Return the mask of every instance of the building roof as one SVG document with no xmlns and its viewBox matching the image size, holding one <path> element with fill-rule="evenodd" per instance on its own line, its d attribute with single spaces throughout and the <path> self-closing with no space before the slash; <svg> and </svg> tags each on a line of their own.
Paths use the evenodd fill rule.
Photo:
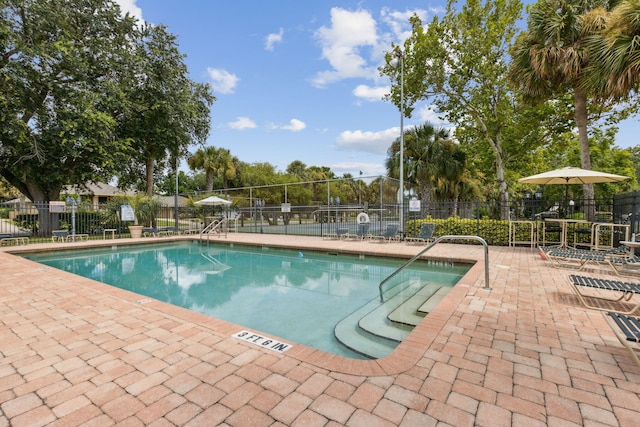
<svg viewBox="0 0 640 427">
<path fill-rule="evenodd" d="M 128 190 L 124 190 L 106 183 L 88 183 L 83 185 L 69 185 L 64 187 L 61 192 L 63 194 L 67 194 L 71 193 L 80 195 L 107 196 L 123 195 L 121 194 L 131 195 L 135 194 L 135 191 Z"/>
</svg>

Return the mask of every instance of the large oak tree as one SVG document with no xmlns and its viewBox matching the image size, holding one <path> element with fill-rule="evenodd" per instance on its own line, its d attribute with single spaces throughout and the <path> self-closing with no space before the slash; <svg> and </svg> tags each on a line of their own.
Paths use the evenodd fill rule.
<svg viewBox="0 0 640 427">
<path fill-rule="evenodd" d="M 130 178 L 123 183 L 141 181 L 126 172 L 134 171 L 138 179 L 146 166 L 146 189 L 153 188 L 154 166 L 171 156 L 175 159 L 185 154 L 189 144 L 203 141 L 209 130 L 209 108 L 213 99 L 208 86 L 191 82 L 173 36 L 163 27 L 138 26 L 130 16 L 122 17 L 119 7 L 111 0 L 4 0 L 0 5 L 0 175 L 33 202 L 58 201 L 62 187 L 71 184 L 82 185 L 89 182 L 108 181 L 118 174 Z M 57 219 L 46 214 L 46 203 L 35 203 L 42 209 L 39 220 L 41 233 L 46 234 L 57 224 L 47 223 Z"/>
<path fill-rule="evenodd" d="M 117 113 L 122 110 L 123 98 L 119 81 L 127 72 L 125 65 L 129 62 L 131 36 L 134 30 L 133 19 L 120 17 L 120 9 L 108 0 L 57 0 L 45 1 L 23 0 L 3 0 L 0 12 L 0 174 L 12 185 L 34 202 L 45 202 L 58 199 L 63 185 L 109 179 L 124 160 L 123 156 L 127 143 L 116 133 Z M 47 233 L 50 228 L 45 215 L 40 216 L 40 230 Z"/>
</svg>

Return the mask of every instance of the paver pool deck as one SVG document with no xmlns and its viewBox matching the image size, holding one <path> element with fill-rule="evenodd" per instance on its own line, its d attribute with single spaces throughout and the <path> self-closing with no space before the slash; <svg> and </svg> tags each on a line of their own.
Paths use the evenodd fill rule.
<svg viewBox="0 0 640 427">
<path fill-rule="evenodd" d="M 240 340 L 231 335 L 245 328 L 31 262 L 6 251 L 90 246 L 96 242 L 77 242 L 0 248 L 0 426 L 143 426 L 273 426 L 571 426 L 636 426 L 640 424 L 640 370 L 610 330 L 600 313 L 582 308 L 565 281 L 570 271 L 553 268 L 531 248 L 490 247 L 490 289 L 485 288 L 483 246 L 440 243 L 427 253 L 431 257 L 479 261 L 441 302 L 388 357 L 376 360 L 353 360 L 327 354 L 296 343 L 283 355 Z M 257 243 L 263 245 L 414 256 L 422 247 L 397 243 L 381 244 L 262 234 L 231 234 L 221 242 Z M 102 241 L 112 246 L 129 242 L 130 238 Z"/>
</svg>

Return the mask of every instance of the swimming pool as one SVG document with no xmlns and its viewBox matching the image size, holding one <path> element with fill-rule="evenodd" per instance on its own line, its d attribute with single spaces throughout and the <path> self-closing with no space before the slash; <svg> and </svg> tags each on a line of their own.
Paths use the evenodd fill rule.
<svg viewBox="0 0 640 427">
<path fill-rule="evenodd" d="M 179 306 L 296 343 L 300 343 L 345 357 L 363 358 L 362 354 L 353 351 L 337 340 L 334 331 L 337 325 L 359 310 L 369 310 L 379 305 L 378 285 L 386 277 L 398 268 L 405 260 L 354 255 L 336 254 L 223 244 L 204 246 L 197 242 L 174 242 L 166 244 L 151 244 L 24 255 L 33 261 Z M 423 286 L 452 287 L 466 272 L 469 266 L 444 263 L 433 265 L 416 261 L 390 284 L 393 293 L 402 288 L 414 293 Z M 390 352 L 398 343 L 385 343 Z"/>
</svg>

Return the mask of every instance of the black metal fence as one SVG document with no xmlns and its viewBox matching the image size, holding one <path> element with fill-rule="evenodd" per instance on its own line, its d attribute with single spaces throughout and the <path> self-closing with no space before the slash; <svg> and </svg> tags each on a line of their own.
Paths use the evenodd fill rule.
<svg viewBox="0 0 640 427">
<path fill-rule="evenodd" d="M 636 234 L 640 232 L 640 191 L 633 191 L 631 192 L 623 193 L 614 195 L 613 204 L 613 210 L 614 218 L 619 219 L 621 222 L 631 224 L 631 233 Z"/>
<path fill-rule="evenodd" d="M 262 233 L 292 235 L 323 236 L 336 233 L 338 228 L 346 228 L 354 234 L 358 226 L 357 217 L 360 212 L 367 212 L 370 222 L 370 233 L 376 234 L 383 231 L 388 223 L 401 223 L 401 205 L 392 203 L 372 204 L 366 202 L 347 204 L 317 204 L 302 206 L 283 204 L 262 206 L 259 202 L 247 207 L 191 206 L 162 206 L 158 212 L 153 226 L 159 229 L 170 228 L 183 232 L 198 232 L 215 218 L 222 216 L 227 217 L 229 232 Z M 90 239 L 100 239 L 113 236 L 121 238 L 129 236 L 128 226 L 132 224 L 106 211 L 103 206 L 83 203 L 69 205 L 63 202 L 37 203 L 15 201 L 0 204 L 0 237 L 29 237 L 30 242 L 51 241 L 53 230 L 66 230 L 71 234 L 81 234 Z M 472 201 L 441 202 L 425 204 L 406 201 L 402 215 L 405 235 L 414 235 L 420 229 L 418 222 L 423 219 L 438 220 L 438 235 L 472 233 L 484 238 L 491 244 L 508 245 L 508 221 L 500 218 L 501 209 L 499 203 L 477 200 Z M 534 197 L 513 201 L 510 206 L 510 220 L 540 220 L 553 217 L 585 218 L 583 213 L 590 202 L 580 201 L 571 204 L 561 200 L 538 199 Z M 626 223 L 633 222 L 632 232 L 638 232 L 637 220 L 640 216 L 640 191 L 618 195 L 612 200 L 592 201 L 598 220 L 603 222 Z"/>
</svg>

